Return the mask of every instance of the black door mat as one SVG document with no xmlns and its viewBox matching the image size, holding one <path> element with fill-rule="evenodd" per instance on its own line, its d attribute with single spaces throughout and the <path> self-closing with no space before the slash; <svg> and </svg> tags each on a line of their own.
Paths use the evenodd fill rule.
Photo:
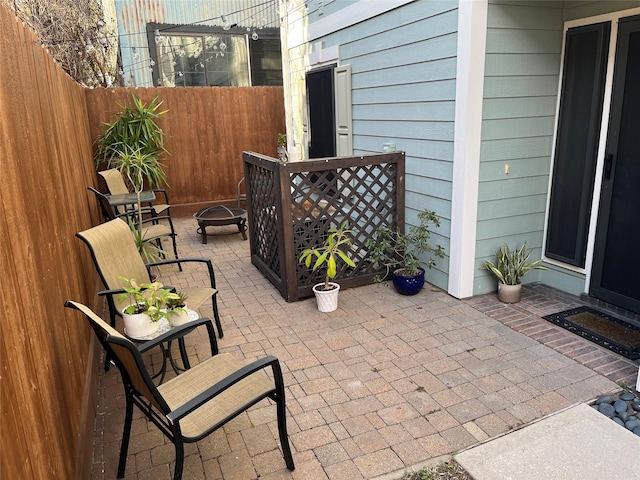
<svg viewBox="0 0 640 480">
<path fill-rule="evenodd" d="M 565 329 L 631 360 L 640 359 L 640 329 L 624 321 L 589 307 L 584 306 L 541 317 Z"/>
</svg>

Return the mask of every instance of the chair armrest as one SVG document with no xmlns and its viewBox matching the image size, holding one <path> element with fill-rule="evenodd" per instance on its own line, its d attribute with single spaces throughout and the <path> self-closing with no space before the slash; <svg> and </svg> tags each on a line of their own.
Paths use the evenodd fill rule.
<svg viewBox="0 0 640 480">
<path fill-rule="evenodd" d="M 202 317 L 174 328 L 155 338 L 144 343 L 138 346 L 138 350 L 142 353 L 162 343 L 181 338 L 182 337 L 196 328 L 201 325 L 205 325 L 207 329 L 210 343 L 211 352 L 211 356 L 218 355 L 218 347 L 212 322 L 210 318 Z"/>
<path fill-rule="evenodd" d="M 170 205 L 167 192 L 165 189 L 153 189 L 153 192 L 157 195 L 155 196 L 161 195 L 164 199 L 164 203 L 168 205 Z"/>
<path fill-rule="evenodd" d="M 268 356 L 255 361 L 243 367 L 207 389 L 203 392 L 167 414 L 167 418 L 172 424 L 181 419 L 235 384 L 250 375 L 269 366 L 273 369 L 276 384 L 274 391 L 277 389 L 277 385 L 282 382 L 279 360 L 273 356 Z"/>
<path fill-rule="evenodd" d="M 170 259 L 147 263 L 146 265 L 148 272 L 152 267 L 156 267 L 165 265 L 187 263 L 193 262 L 206 263 L 209 274 L 211 284 L 211 288 L 216 288 L 215 275 L 212 263 L 210 259 L 205 258 L 191 257 L 192 258 L 180 259 Z"/>
<path fill-rule="evenodd" d="M 121 289 L 117 289 L 103 290 L 98 292 L 97 295 L 100 296 L 105 296 L 109 295 L 110 296 L 123 293 L 126 293 L 124 289 L 120 288 Z"/>
</svg>

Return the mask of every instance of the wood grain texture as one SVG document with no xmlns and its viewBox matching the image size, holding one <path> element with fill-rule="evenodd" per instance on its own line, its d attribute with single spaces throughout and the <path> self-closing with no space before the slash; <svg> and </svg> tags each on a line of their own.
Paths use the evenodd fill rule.
<svg viewBox="0 0 640 480">
<path fill-rule="evenodd" d="M 163 102 L 162 109 L 168 109 L 168 113 L 158 121 L 165 133 L 165 146 L 169 154 L 162 158 L 169 184 L 168 192 L 173 211 L 177 210 L 194 213 L 203 203 L 235 202 L 237 183 L 243 175 L 242 151 L 256 151 L 272 157 L 276 156 L 276 142 L 278 133 L 285 131 L 283 87 L 192 87 L 188 88 L 130 88 L 86 90 L 91 139 L 95 139 L 100 135 L 103 122 L 110 122 L 116 119 L 122 105 L 132 104 L 132 93 L 147 103 L 157 96 Z"/>
</svg>

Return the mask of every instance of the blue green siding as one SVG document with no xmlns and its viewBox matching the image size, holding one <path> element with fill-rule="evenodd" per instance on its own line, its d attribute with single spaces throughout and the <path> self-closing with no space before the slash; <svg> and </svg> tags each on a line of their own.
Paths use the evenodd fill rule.
<svg viewBox="0 0 640 480">
<path fill-rule="evenodd" d="M 352 69 L 353 141 L 354 154 L 380 152 L 386 142 L 395 143 L 398 149 L 406 152 L 406 189 L 407 223 L 415 223 L 417 211 L 427 208 L 436 210 L 442 219 L 442 226 L 434 234 L 434 243 L 442 244 L 448 252 L 451 209 L 451 191 L 455 110 L 457 31 L 457 1 L 443 1 L 413 2 L 314 41 L 322 41 L 325 48 L 339 45 L 339 65 L 350 64 Z M 429 281 L 446 289 L 448 272 L 448 259 L 438 259 L 436 268 L 428 272 Z M 310 12 L 317 12 L 317 0 L 310 4 Z M 331 6 L 325 2 L 325 14 Z"/>
<path fill-rule="evenodd" d="M 474 282 L 474 294 L 495 291 L 495 278 L 480 268 L 488 258 L 494 260 L 496 251 L 504 242 L 514 247 L 525 241 L 532 250 L 532 258 L 539 258 L 542 254 L 543 235 L 556 110 L 563 35 L 564 11 L 562 2 L 524 2 L 489 1 L 488 13 L 482 131 L 478 207 L 476 251 L 477 272 Z M 540 280 L 540 271 L 533 271 L 526 277 L 525 281 Z M 508 164 L 509 174 L 504 173 Z"/>
</svg>

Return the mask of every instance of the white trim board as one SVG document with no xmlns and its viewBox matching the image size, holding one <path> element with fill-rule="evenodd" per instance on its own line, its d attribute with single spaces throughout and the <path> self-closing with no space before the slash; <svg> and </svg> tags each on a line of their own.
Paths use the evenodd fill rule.
<svg viewBox="0 0 640 480">
<path fill-rule="evenodd" d="M 360 0 L 348 6 L 313 23 L 309 24 L 307 41 L 311 42 L 317 39 L 356 24 L 412 2 L 414 0 Z"/>
<path fill-rule="evenodd" d="M 485 55 L 488 6 L 488 0 L 478 0 L 471 2 L 463 1 L 459 3 L 458 16 L 458 37 L 454 140 L 450 249 L 448 293 L 457 298 L 473 297 L 473 287 L 474 281 L 480 156 Z"/>
</svg>

